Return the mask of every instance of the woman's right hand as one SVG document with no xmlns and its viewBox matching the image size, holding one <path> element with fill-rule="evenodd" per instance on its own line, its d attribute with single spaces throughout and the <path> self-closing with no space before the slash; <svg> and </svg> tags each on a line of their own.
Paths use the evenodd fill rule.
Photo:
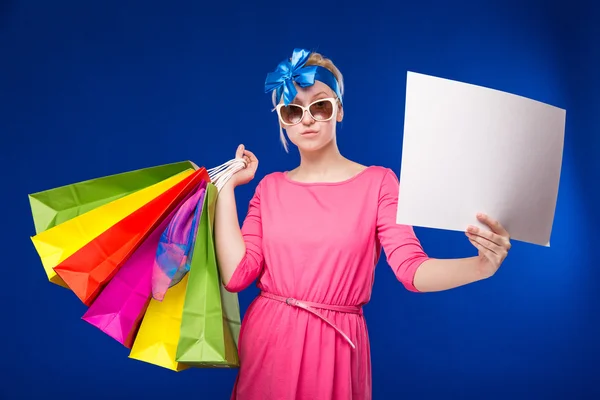
<svg viewBox="0 0 600 400">
<path fill-rule="evenodd" d="M 244 145 L 240 144 L 237 149 L 236 153 L 235 158 L 243 158 L 247 164 L 245 168 L 240 170 L 233 175 L 230 179 L 231 184 L 235 187 L 241 185 L 246 184 L 251 181 L 254 177 L 258 167 L 258 160 L 254 154 L 250 151 L 245 149 Z"/>
</svg>

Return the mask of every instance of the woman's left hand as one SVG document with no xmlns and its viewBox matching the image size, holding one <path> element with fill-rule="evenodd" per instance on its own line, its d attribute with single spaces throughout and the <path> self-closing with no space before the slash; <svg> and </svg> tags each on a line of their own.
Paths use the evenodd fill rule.
<svg viewBox="0 0 600 400">
<path fill-rule="evenodd" d="M 467 227 L 466 235 L 470 241 L 478 250 L 479 264 L 482 273 L 488 276 L 494 275 L 505 259 L 511 247 L 510 236 L 504 227 L 497 221 L 484 214 L 478 214 L 477 219 L 489 227 L 490 231 L 473 226 Z"/>
</svg>

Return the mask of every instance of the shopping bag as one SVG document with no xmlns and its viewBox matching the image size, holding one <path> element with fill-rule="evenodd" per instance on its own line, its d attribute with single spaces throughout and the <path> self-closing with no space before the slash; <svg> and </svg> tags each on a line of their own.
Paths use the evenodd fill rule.
<svg viewBox="0 0 600 400">
<path fill-rule="evenodd" d="M 173 188 L 193 174 L 193 170 L 187 170 L 171 177 L 121 198 L 93 209 L 83 214 L 65 221 L 60 224 L 39 233 L 31 238 L 37 252 L 40 257 L 48 278 L 52 282 L 67 287 L 67 285 L 61 277 L 56 274 L 55 268 L 117 223 L 163 193 Z"/>
<path fill-rule="evenodd" d="M 196 238 L 198 215 L 204 204 L 204 199 L 206 191 L 206 181 L 204 185 L 199 187 L 195 194 L 183 203 L 161 236 L 152 271 L 152 288 L 154 292 L 163 291 L 155 287 L 166 284 L 167 288 L 161 295 L 159 301 L 150 295 L 150 303 L 144 316 L 130 353 L 130 358 L 161 366 L 175 371 L 179 371 L 187 368 L 185 364 L 178 363 L 175 359 L 175 355 L 179 332 L 183 307 L 184 296 L 187 284 L 187 258 L 192 252 L 187 253 L 184 249 L 193 248 L 193 244 Z M 174 279 L 167 278 L 168 275 Z"/>
<path fill-rule="evenodd" d="M 239 367 L 237 347 L 241 322 L 239 306 L 237 294 L 228 292 L 223 288 L 218 269 L 213 238 L 213 228 L 217 195 L 217 189 L 213 184 L 208 183 L 196 239 L 193 250 L 181 320 L 180 336 L 177 347 L 176 360 L 181 363 L 199 367 Z"/>
<path fill-rule="evenodd" d="M 182 279 L 168 289 L 162 301 L 151 298 L 130 351 L 129 358 L 158 366 L 178 372 L 189 368 L 190 366 L 176 361 L 175 356 L 180 333 L 181 319 L 189 274 L 185 274 Z"/>
<path fill-rule="evenodd" d="M 54 270 L 85 305 L 89 306 L 108 282 L 132 253 L 181 201 L 197 185 L 203 180 L 210 180 L 205 168 L 201 168 L 168 190 L 141 207 L 111 227 L 56 266 Z"/>
<path fill-rule="evenodd" d="M 204 192 L 206 181 L 202 181 L 195 192 L 190 192 L 184 200 L 178 209 L 174 209 L 140 246 L 124 264 L 91 305 L 82 318 L 128 348 L 132 346 L 135 335 L 152 294 L 152 276 L 158 249 L 165 232 L 173 232 L 172 226 L 178 223 L 181 215 L 189 204 L 197 203 Z"/>
<path fill-rule="evenodd" d="M 114 188 L 109 190 L 113 197 L 108 194 L 89 195 L 86 200 L 77 198 L 85 189 L 85 182 L 47 193 L 47 198 L 33 196 L 32 205 L 37 234 L 31 238 L 42 260 L 49 279 L 71 289 L 90 308 L 83 318 L 131 348 L 129 357 L 178 371 L 186 369 L 192 366 L 176 360 L 185 299 L 199 228 L 199 217 L 203 213 L 208 186 L 212 192 L 214 206 L 214 190 L 219 191 L 236 172 L 246 167 L 247 163 L 242 159 L 236 159 L 209 170 L 190 164 L 196 171 L 185 168 L 161 180 L 155 175 L 155 182 L 140 183 L 138 187 L 128 182 L 120 191 Z M 222 289 L 221 310 L 226 317 L 233 315 L 232 321 L 226 321 L 231 332 L 223 331 L 226 352 L 234 350 L 239 332 L 239 309 L 236 295 L 233 302 L 227 301 L 229 293 Z M 179 213 L 186 222 L 184 232 L 194 232 L 186 237 L 169 232 L 169 224 Z M 203 182 L 206 187 L 192 214 L 185 209 L 192 193 L 196 194 Z M 110 186 L 110 177 L 90 181 L 90 185 L 101 187 L 103 182 Z M 154 265 L 141 267 L 142 259 L 146 260 L 154 249 Z M 123 285 L 135 286 L 128 289 L 133 300 L 125 299 Z M 152 283 L 156 286 L 156 298 L 164 294 L 162 302 L 152 297 Z M 164 273 L 163 277 L 152 279 L 156 271 Z M 120 301 L 120 308 L 110 303 L 110 299 Z M 45 207 L 53 209 L 47 213 L 37 212 Z M 60 198 L 63 193 L 69 200 L 62 204 Z M 197 365 L 210 366 L 206 361 Z M 180 248 L 171 244 L 184 244 Z M 70 190 L 71 198 L 65 195 Z M 164 242 L 175 238 L 174 242 Z"/>
<path fill-rule="evenodd" d="M 182 172 L 195 169 L 190 161 L 186 161 L 145 168 L 84 181 L 34 193 L 28 195 L 36 234 L 44 231 L 91 210 L 153 185 Z"/>
<path fill-rule="evenodd" d="M 206 181 L 203 181 L 204 185 L 180 207 L 167 228 L 163 233 L 158 244 L 156 252 L 156 261 L 153 265 L 152 280 L 152 292 L 153 298 L 162 301 L 165 293 L 168 287 L 180 280 L 190 269 L 190 264 L 200 216 L 204 203 L 204 197 L 206 190 Z"/>
</svg>

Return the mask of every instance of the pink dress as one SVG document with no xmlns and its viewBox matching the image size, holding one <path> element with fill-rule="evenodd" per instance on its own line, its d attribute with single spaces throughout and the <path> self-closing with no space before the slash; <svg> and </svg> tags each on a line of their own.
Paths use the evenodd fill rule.
<svg viewBox="0 0 600 400">
<path fill-rule="evenodd" d="M 301 183 L 292 181 L 285 173 L 278 172 L 267 175 L 259 182 L 242 227 L 247 252 L 225 289 L 234 292 L 242 291 L 258 278 L 257 285 L 267 296 L 260 295 L 252 302 L 243 319 L 239 343 L 240 369 L 231 399 L 242 400 L 366 400 L 372 397 L 370 349 L 367 327 L 360 307 L 369 301 L 377 262 L 382 248 L 397 278 L 408 290 L 417 291 L 413 284 L 413 277 L 420 264 L 428 258 L 410 226 L 397 225 L 395 221 L 399 184 L 396 176 L 391 169 L 372 165 L 350 179 L 335 183 Z"/>
</svg>

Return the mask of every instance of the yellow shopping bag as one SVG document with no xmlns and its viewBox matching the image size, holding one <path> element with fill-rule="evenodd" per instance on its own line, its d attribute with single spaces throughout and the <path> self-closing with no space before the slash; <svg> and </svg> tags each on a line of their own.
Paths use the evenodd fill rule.
<svg viewBox="0 0 600 400">
<path fill-rule="evenodd" d="M 195 171 L 190 169 L 168 178 L 162 181 L 80 215 L 33 236 L 31 239 L 40 257 L 49 281 L 67 288 L 65 283 L 52 269 L 58 265 L 112 226 L 144 205 L 177 184 Z"/>
<path fill-rule="evenodd" d="M 130 352 L 129 358 L 152 364 L 178 372 L 189 368 L 191 366 L 175 361 L 180 334 L 180 329 L 189 274 L 186 274 L 178 283 L 168 289 L 162 301 L 151 299 L 143 318 Z"/>
</svg>

